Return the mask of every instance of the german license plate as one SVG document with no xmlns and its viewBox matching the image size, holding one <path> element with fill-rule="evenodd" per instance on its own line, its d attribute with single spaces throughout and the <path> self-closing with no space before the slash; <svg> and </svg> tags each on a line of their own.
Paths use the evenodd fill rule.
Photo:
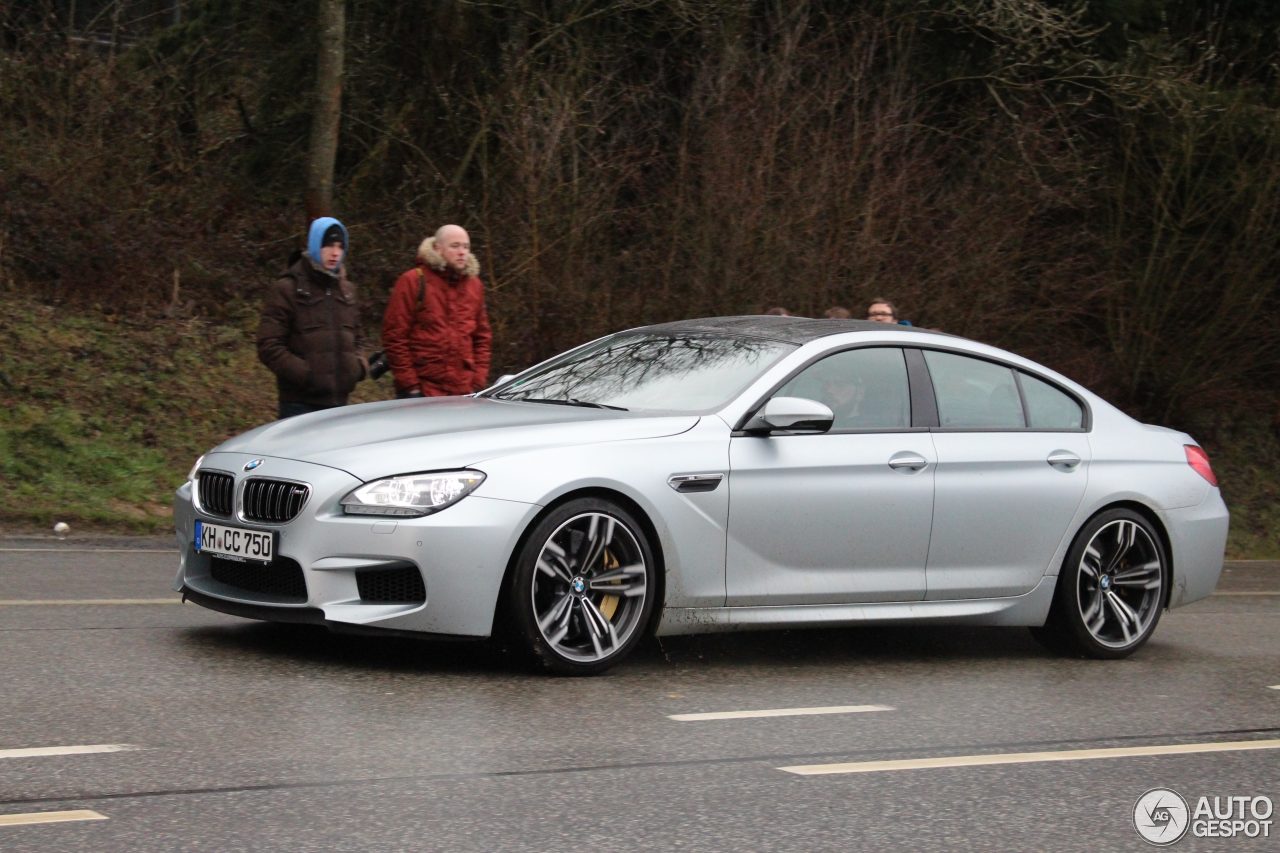
<svg viewBox="0 0 1280 853">
<path fill-rule="evenodd" d="M 241 561 L 269 562 L 273 559 L 274 549 L 274 532 L 254 531 L 196 520 L 194 530 L 194 545 L 197 552 L 215 555 Z"/>
</svg>

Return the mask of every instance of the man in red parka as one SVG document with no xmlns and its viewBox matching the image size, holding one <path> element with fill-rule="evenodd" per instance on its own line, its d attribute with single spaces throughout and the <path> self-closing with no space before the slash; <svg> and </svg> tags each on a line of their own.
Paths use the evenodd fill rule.
<svg viewBox="0 0 1280 853">
<path fill-rule="evenodd" d="M 416 266 L 400 275 L 394 285 L 384 316 L 382 339 L 386 357 L 394 377 L 397 397 L 464 395 L 486 387 L 491 355 L 491 335 L 477 259 L 471 254 L 468 233 L 458 225 L 446 225 L 420 243 Z"/>
</svg>

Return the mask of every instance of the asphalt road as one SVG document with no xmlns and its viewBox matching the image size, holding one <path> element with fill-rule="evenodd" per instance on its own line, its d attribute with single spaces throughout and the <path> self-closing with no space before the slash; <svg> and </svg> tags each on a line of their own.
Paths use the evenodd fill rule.
<svg viewBox="0 0 1280 853">
<path fill-rule="evenodd" d="M 1149 789 L 1170 788 L 1189 803 L 1236 807 L 1229 797 L 1280 799 L 1280 563 L 1231 563 L 1214 598 L 1165 614 L 1152 641 L 1131 660 L 1102 662 L 1054 658 L 1020 629 L 884 628 L 774 632 L 656 641 L 606 677 L 561 680 L 526 672 L 499 648 L 326 634 L 322 629 L 269 626 L 179 604 L 170 589 L 177 556 L 164 540 L 0 539 L 0 851 L 437 851 L 687 850 L 702 851 L 935 850 L 1146 850 L 1134 824 L 1135 803 Z M 1183 837 L 1174 850 L 1280 850 L 1280 814 L 1274 814 L 1268 838 Z"/>
</svg>

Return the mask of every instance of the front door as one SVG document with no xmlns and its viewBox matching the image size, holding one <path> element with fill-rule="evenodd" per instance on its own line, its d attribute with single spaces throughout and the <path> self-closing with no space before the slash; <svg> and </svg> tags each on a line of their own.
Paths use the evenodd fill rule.
<svg viewBox="0 0 1280 853">
<path fill-rule="evenodd" d="M 929 546 L 936 455 L 929 432 L 911 430 L 907 375 L 901 351 L 896 348 L 862 348 L 839 353 L 808 367 L 775 395 L 815 398 L 831 407 L 837 419 L 826 434 L 734 437 L 730 445 L 730 497 L 727 554 L 727 602 L 728 606 L 824 604 L 921 600 L 925 591 L 925 569 Z"/>
</svg>

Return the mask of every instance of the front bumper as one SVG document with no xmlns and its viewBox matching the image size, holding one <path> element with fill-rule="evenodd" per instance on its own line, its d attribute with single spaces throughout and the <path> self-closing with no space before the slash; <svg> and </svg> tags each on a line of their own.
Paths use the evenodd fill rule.
<svg viewBox="0 0 1280 853">
<path fill-rule="evenodd" d="M 173 511 L 181 561 L 173 587 L 208 608 L 269 621 L 316 622 L 336 627 L 476 638 L 489 636 L 506 569 L 520 534 L 540 508 L 531 504 L 487 498 L 474 494 L 436 514 L 410 520 L 346 515 L 338 502 L 361 482 L 342 470 L 270 457 L 251 476 L 242 470 L 251 457 L 244 454 L 207 454 L 201 470 L 213 469 L 235 475 L 235 510 L 230 518 L 211 514 L 196 507 L 190 482 L 177 491 Z M 265 475 L 306 483 L 312 492 L 297 518 L 282 524 L 253 523 L 238 515 L 244 478 Z M 255 530 L 278 531 L 273 563 L 235 563 L 195 551 L 193 526 L 196 519 Z"/>
</svg>

